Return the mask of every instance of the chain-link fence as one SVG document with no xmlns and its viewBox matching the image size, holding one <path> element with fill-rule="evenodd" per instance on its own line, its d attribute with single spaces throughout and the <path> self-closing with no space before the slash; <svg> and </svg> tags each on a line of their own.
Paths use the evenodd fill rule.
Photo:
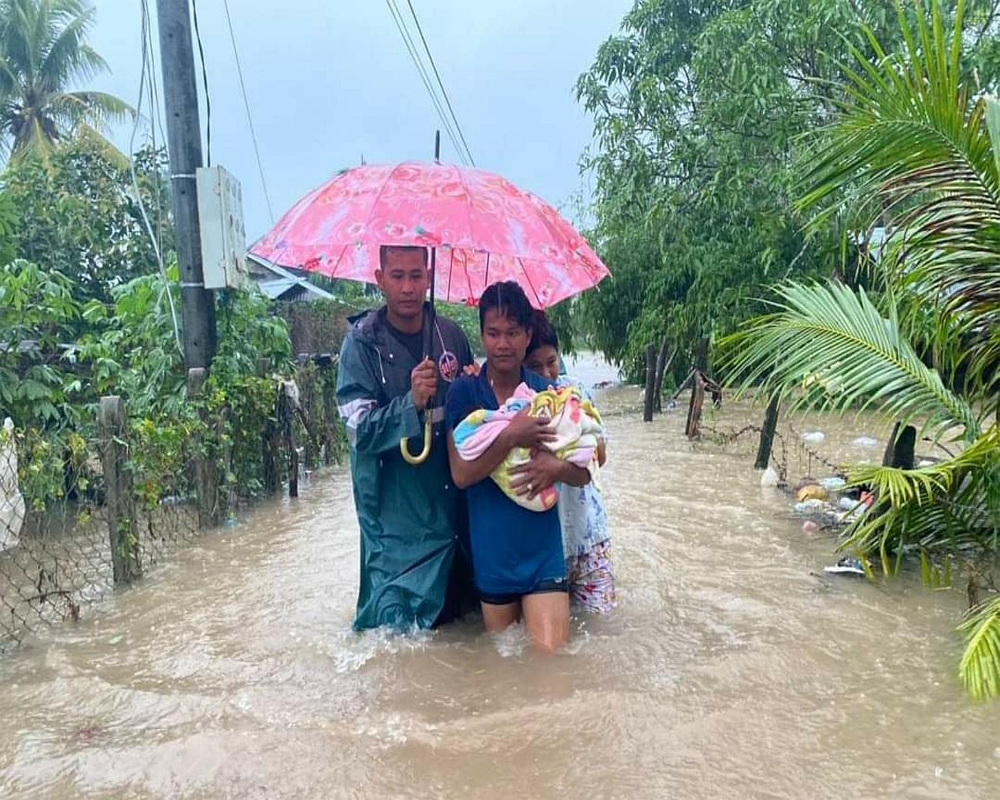
<svg viewBox="0 0 1000 800">
<path fill-rule="evenodd" d="M 102 397 L 91 418 L 78 420 L 81 429 L 97 432 L 90 439 L 71 433 L 16 430 L 8 420 L 0 429 L 0 654 L 54 621 L 79 619 L 87 606 L 120 586 L 132 584 L 168 557 L 173 550 L 232 515 L 240 502 L 279 491 L 285 483 L 296 492 L 298 472 L 338 460 L 344 449 L 334 400 L 335 368 L 332 359 L 302 362 L 293 381 L 261 375 L 231 397 L 199 396 L 195 387 L 184 407 L 164 419 L 130 418 L 122 398 Z"/>
<path fill-rule="evenodd" d="M 27 472 L 45 469 L 37 454 L 63 444 L 66 438 L 43 439 L 36 433 L 15 432 L 9 424 L 0 435 L 0 651 L 55 620 L 80 619 L 81 609 L 111 592 L 116 585 L 132 582 L 162 560 L 179 543 L 190 540 L 199 530 L 198 510 L 186 470 L 150 475 L 143 461 L 129 457 L 141 443 L 134 432 L 126 431 L 123 418 L 117 427 L 101 426 L 98 438 L 78 441 L 73 450 L 54 457 L 62 463 L 62 485 L 43 502 L 40 497 L 24 497 L 20 486 Z M 155 483 L 155 495 L 145 489 Z"/>
</svg>

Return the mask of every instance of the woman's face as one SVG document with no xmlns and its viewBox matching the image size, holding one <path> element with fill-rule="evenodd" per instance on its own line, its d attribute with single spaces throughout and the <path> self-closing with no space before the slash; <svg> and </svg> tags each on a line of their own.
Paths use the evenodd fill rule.
<svg viewBox="0 0 1000 800">
<path fill-rule="evenodd" d="M 498 309 L 489 309 L 485 315 L 482 333 L 482 343 L 489 362 L 493 367 L 503 372 L 513 372 L 521 368 L 531 336 L 531 331 L 518 323 L 499 313 Z"/>
<path fill-rule="evenodd" d="M 553 381 L 557 380 L 559 375 L 559 354 L 555 347 L 548 345 L 542 345 L 527 355 L 525 361 L 525 367 L 544 378 Z"/>
</svg>

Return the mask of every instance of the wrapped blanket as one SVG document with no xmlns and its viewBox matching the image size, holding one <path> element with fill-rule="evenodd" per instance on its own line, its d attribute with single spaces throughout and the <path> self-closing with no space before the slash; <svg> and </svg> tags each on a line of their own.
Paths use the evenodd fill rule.
<svg viewBox="0 0 1000 800">
<path fill-rule="evenodd" d="M 516 415 L 526 408 L 531 416 L 549 418 L 557 439 L 544 445 L 558 457 L 589 470 L 595 486 L 598 472 L 597 455 L 598 440 L 603 434 L 603 423 L 598 412 L 578 388 L 571 386 L 536 393 L 522 383 L 515 391 L 514 395 L 497 410 L 479 409 L 468 415 L 453 432 L 456 449 L 460 457 L 467 461 L 475 460 L 487 450 Z M 559 499 L 557 487 L 549 487 L 531 499 L 516 494 L 511 487 L 511 469 L 531 460 L 528 448 L 515 447 L 492 474 L 492 478 L 507 497 L 527 509 L 540 512 L 551 509 Z"/>
</svg>

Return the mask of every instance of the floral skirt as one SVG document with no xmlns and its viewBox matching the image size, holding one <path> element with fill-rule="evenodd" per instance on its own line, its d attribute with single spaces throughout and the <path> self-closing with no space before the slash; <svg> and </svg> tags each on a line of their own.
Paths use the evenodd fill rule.
<svg viewBox="0 0 1000 800">
<path fill-rule="evenodd" d="M 616 605 L 612 564 L 610 554 L 610 541 L 606 540 L 597 544 L 585 554 L 567 558 L 567 572 L 570 583 L 570 596 L 572 601 L 590 612 L 609 613 Z"/>
</svg>

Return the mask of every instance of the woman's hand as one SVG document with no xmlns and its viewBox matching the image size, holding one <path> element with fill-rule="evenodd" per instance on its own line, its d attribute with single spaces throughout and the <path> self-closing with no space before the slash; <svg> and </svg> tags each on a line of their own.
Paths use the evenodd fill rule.
<svg viewBox="0 0 1000 800">
<path fill-rule="evenodd" d="M 548 450 L 540 450 L 526 463 L 511 469 L 509 474 L 512 476 L 511 487 L 516 494 L 531 499 L 561 480 L 567 465 Z"/>
<path fill-rule="evenodd" d="M 480 375 L 482 367 L 479 363 L 473 361 L 471 364 L 467 365 L 463 368 L 463 372 L 464 376 L 477 377 Z"/>
<path fill-rule="evenodd" d="M 519 447 L 534 449 L 541 447 L 547 442 L 553 441 L 558 437 L 550 425 L 551 419 L 531 417 L 526 408 L 515 416 L 503 431 L 504 442 L 508 448 Z"/>
</svg>

